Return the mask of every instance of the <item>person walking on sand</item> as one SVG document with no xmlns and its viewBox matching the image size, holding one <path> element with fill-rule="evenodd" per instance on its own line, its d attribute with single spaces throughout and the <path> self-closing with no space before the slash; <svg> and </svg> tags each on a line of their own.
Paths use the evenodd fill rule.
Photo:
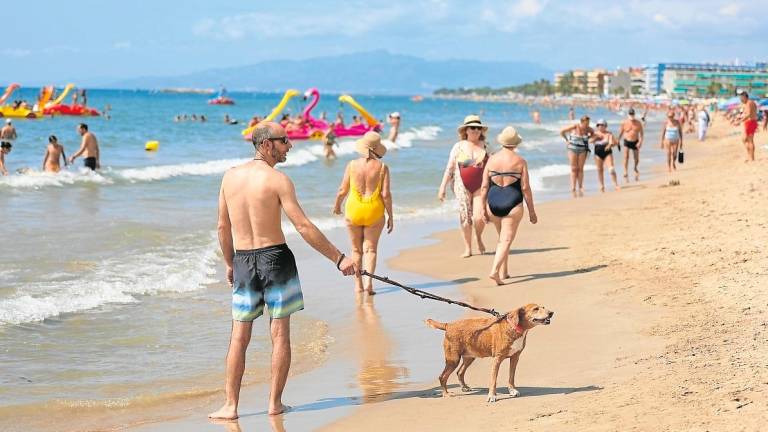
<svg viewBox="0 0 768 432">
<path fill-rule="evenodd" d="M 226 278 L 233 290 L 232 301 L 232 331 L 226 362 L 225 404 L 218 410 L 208 415 L 210 419 L 237 419 L 241 382 L 244 371 L 246 350 L 251 338 L 253 320 L 262 315 L 266 305 L 270 318 L 270 330 L 273 347 L 272 354 L 272 372 L 268 413 L 274 416 L 290 409 L 282 403 L 282 393 L 287 380 L 291 359 L 290 334 L 290 315 L 305 308 L 294 256 L 286 244 L 281 225 L 281 210 L 285 214 L 305 241 L 332 262 L 345 275 L 359 274 L 355 262 L 340 252 L 306 216 L 297 200 L 294 185 L 288 176 L 273 167 L 284 160 L 292 146 L 283 128 L 272 122 L 264 122 L 254 129 L 252 139 L 255 149 L 254 160 L 228 170 L 223 177 L 219 196 L 218 225 L 219 242 L 226 266 Z"/>
<path fill-rule="evenodd" d="M 56 173 L 60 171 L 61 167 L 58 161 L 63 160 L 66 167 L 67 162 L 63 146 L 59 144 L 56 135 L 51 135 L 48 140 L 49 144 L 47 146 L 42 166 L 42 170 L 45 172 L 49 172 Z"/>
<path fill-rule="evenodd" d="M 385 223 L 389 234 L 393 229 L 392 197 L 390 191 L 390 170 L 381 160 L 387 150 L 377 132 L 369 131 L 355 143 L 355 148 L 361 157 L 348 163 L 334 205 L 333 214 L 342 215 L 341 206 L 346 197 L 345 216 L 352 245 L 351 252 L 353 260 L 359 268 L 374 274 L 376 266 L 378 243 Z M 355 279 L 355 288 L 358 293 L 365 292 L 370 295 L 375 294 L 370 276 L 364 279 L 358 275 Z"/>
<path fill-rule="evenodd" d="M 480 191 L 482 183 L 482 174 L 488 158 L 485 134 L 488 128 L 477 115 L 468 115 L 457 129 L 460 141 L 452 146 L 438 193 L 438 199 L 444 202 L 448 183 L 452 182 L 453 191 L 459 207 L 459 217 L 465 247 L 462 257 L 468 257 L 472 255 L 472 239 L 473 229 L 480 254 L 485 254 L 485 246 L 482 240 L 482 235 L 485 225 L 483 218 L 483 207 Z"/>
<path fill-rule="evenodd" d="M 589 150 L 589 140 L 594 134 L 594 130 L 589 126 L 590 118 L 586 115 L 580 118 L 580 122 L 561 130 L 560 134 L 566 142 L 567 153 L 571 170 L 570 175 L 570 180 L 571 192 L 575 198 L 577 195 L 577 184 L 578 186 L 578 196 L 583 196 L 583 190 L 584 166 Z"/>
<path fill-rule="evenodd" d="M 635 112 L 634 108 L 630 108 L 628 112 L 628 118 L 621 124 L 618 136 L 618 142 L 621 146 L 622 140 L 626 150 L 624 153 L 624 176 L 625 182 L 629 182 L 628 167 L 630 152 L 634 161 L 634 165 L 635 181 L 639 181 L 639 152 L 643 144 L 644 138 L 644 130 L 642 122 L 635 118 Z"/>
<path fill-rule="evenodd" d="M 679 181 L 675 179 L 677 156 L 678 151 L 682 149 L 683 141 L 683 128 L 682 124 L 676 117 L 674 111 L 670 110 L 667 114 L 667 118 L 661 132 L 661 148 L 666 151 L 666 160 L 669 180 L 668 184 L 671 186 L 679 184 Z"/>
<path fill-rule="evenodd" d="M 390 128 L 388 136 L 388 140 L 393 143 L 395 143 L 397 139 L 399 133 L 400 123 L 401 118 L 399 112 L 392 112 L 388 117 Z"/>
<path fill-rule="evenodd" d="M 698 131 L 698 141 L 705 141 L 707 131 L 710 124 L 710 116 L 705 106 L 700 104 L 697 115 L 698 123 L 697 133 Z"/>
<path fill-rule="evenodd" d="M 594 147 L 594 159 L 601 193 L 605 191 L 604 176 L 604 169 L 608 168 L 615 190 L 620 190 L 614 163 L 613 152 L 613 148 L 616 142 L 615 138 L 611 132 L 607 129 L 608 125 L 605 119 L 599 119 L 596 125 L 596 129 L 592 138 L 592 142 Z"/>
<path fill-rule="evenodd" d="M 749 98 L 748 92 L 742 90 L 739 94 L 741 102 L 741 115 L 740 120 L 743 122 L 744 132 L 742 140 L 746 149 L 747 157 L 744 162 L 750 162 L 755 160 L 755 152 L 754 135 L 757 129 L 758 124 L 757 119 L 757 107 L 755 102 Z"/>
<path fill-rule="evenodd" d="M 17 132 L 13 124 L 11 119 L 6 119 L 5 126 L 0 129 L 0 144 L 7 144 L 12 145 L 13 143 L 18 137 Z"/>
<path fill-rule="evenodd" d="M 82 137 L 81 145 L 78 151 L 70 157 L 69 164 L 72 165 L 77 157 L 84 155 L 84 166 L 94 171 L 100 168 L 100 151 L 97 139 L 93 133 L 89 132 L 87 124 L 83 123 L 80 123 L 77 128 L 78 132 Z"/>
<path fill-rule="evenodd" d="M 497 136 L 497 142 L 502 146 L 501 150 L 490 157 L 484 169 L 481 196 L 484 212 L 484 220 L 493 222 L 499 235 L 499 240 L 497 245 L 493 263 L 489 277 L 498 285 L 503 285 L 503 279 L 509 278 L 508 265 L 508 259 L 510 248 L 524 214 L 523 201 L 528 209 L 530 222 L 535 225 L 538 219 L 534 208 L 533 195 L 530 187 L 527 163 L 525 159 L 518 155 L 516 149 L 523 140 L 514 127 L 508 126 Z"/>
<path fill-rule="evenodd" d="M 12 144 L 8 142 L 2 142 L 0 145 L 0 172 L 3 176 L 7 176 L 8 174 L 5 164 L 5 155 L 11 152 L 12 148 Z"/>
</svg>

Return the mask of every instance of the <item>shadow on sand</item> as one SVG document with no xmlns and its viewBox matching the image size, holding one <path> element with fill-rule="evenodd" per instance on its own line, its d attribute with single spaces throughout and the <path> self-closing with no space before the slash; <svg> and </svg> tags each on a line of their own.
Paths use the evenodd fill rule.
<svg viewBox="0 0 768 432">
<path fill-rule="evenodd" d="M 532 253 L 551 252 L 549 251 L 567 250 L 571 248 L 567 247 L 547 247 L 549 248 L 526 249 L 510 249 L 509 255 L 527 254 Z"/>
<path fill-rule="evenodd" d="M 370 395 L 366 397 L 347 397 L 325 398 L 310 403 L 291 407 L 291 412 L 309 412 L 348 406 L 357 406 L 365 404 L 382 402 L 397 399 L 407 399 L 418 398 L 425 399 L 442 398 L 439 386 L 428 389 L 415 391 L 403 391 Z M 568 394 L 601 390 L 599 386 L 590 385 L 581 387 L 517 387 L 521 394 L 518 398 L 541 396 L 559 394 L 568 395 Z M 448 386 L 454 395 L 461 396 L 484 396 L 488 393 L 488 388 L 474 388 L 469 392 L 463 393 L 455 391 L 460 387 L 456 384 Z M 243 414 L 239 417 L 260 416 L 267 415 L 266 410 L 254 413 Z M 497 392 L 502 399 L 512 399 L 504 396 L 507 392 L 506 387 L 500 387 Z"/>
<path fill-rule="evenodd" d="M 565 277 L 583 273 L 589 273 L 606 267 L 608 266 L 604 264 L 589 267 L 548 273 L 540 273 L 510 276 L 510 279 L 520 279 L 514 281 L 505 283 L 505 285 L 510 284 L 514 284 L 526 282 L 539 279 L 543 279 Z"/>
<path fill-rule="evenodd" d="M 478 281 L 480 278 L 472 277 L 468 277 L 464 278 L 461 278 L 448 281 L 443 281 L 429 282 L 410 285 L 404 282 L 403 284 L 410 287 L 424 290 L 468 283 Z M 402 289 L 394 286 L 386 286 L 381 288 L 377 288 L 376 291 L 377 295 L 400 291 Z"/>
</svg>

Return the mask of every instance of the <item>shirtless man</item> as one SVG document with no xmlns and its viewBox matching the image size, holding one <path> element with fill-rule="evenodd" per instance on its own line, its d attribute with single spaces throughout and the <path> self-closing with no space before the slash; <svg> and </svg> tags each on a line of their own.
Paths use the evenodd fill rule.
<svg viewBox="0 0 768 432">
<path fill-rule="evenodd" d="M 84 155 L 84 166 L 94 171 L 100 168 L 100 153 L 97 140 L 94 134 L 88 131 L 88 126 L 84 123 L 80 123 L 77 128 L 78 132 L 82 137 L 81 145 L 79 149 L 69 160 L 69 164 L 73 164 L 75 159 L 81 155 Z"/>
<path fill-rule="evenodd" d="M 388 138 L 392 143 L 395 143 L 399 133 L 400 121 L 400 116 L 399 112 L 394 112 L 389 115 L 389 119 L 390 127 Z"/>
<path fill-rule="evenodd" d="M 60 171 L 61 169 L 59 162 L 60 159 L 64 161 L 66 167 L 67 162 L 63 146 L 59 144 L 55 135 L 51 135 L 48 140 L 50 142 L 47 146 L 42 168 L 44 172 L 51 172 L 56 173 Z"/>
<path fill-rule="evenodd" d="M 618 142 L 621 143 L 623 138 L 623 143 L 627 150 L 624 153 L 624 177 L 626 182 L 629 182 L 628 171 L 628 166 L 630 150 L 633 156 L 634 164 L 635 180 L 639 182 L 639 172 L 638 168 L 639 160 L 639 152 L 643 144 L 644 136 L 643 124 L 635 118 L 635 112 L 634 108 L 630 108 L 628 112 L 628 118 L 621 124 L 618 137 Z"/>
<path fill-rule="evenodd" d="M 281 228 L 281 209 L 305 241 L 332 262 L 346 276 L 359 274 L 356 264 L 337 249 L 306 216 L 297 200 L 293 183 L 286 174 L 274 169 L 275 163 L 284 162 L 292 145 L 283 128 L 274 122 L 263 122 L 253 130 L 252 139 L 256 151 L 254 160 L 229 170 L 224 174 L 219 199 L 218 233 L 220 245 L 226 265 L 227 280 L 233 288 L 232 311 L 232 332 L 226 362 L 226 403 L 217 411 L 208 415 L 212 419 L 236 419 L 242 375 L 245 367 L 245 353 L 250 340 L 253 320 L 262 315 L 265 303 L 269 311 L 272 343 L 272 372 L 268 413 L 273 416 L 290 409 L 282 404 L 281 397 L 287 378 L 291 359 L 289 315 L 305 308 L 294 257 L 285 243 L 285 238 Z"/>
<path fill-rule="evenodd" d="M 12 123 L 11 119 L 7 119 L 6 124 L 0 131 L 0 144 L 7 144 L 12 145 L 14 140 L 16 140 L 17 136 L 17 132 L 15 128 Z"/>
<path fill-rule="evenodd" d="M 757 107 L 755 102 L 749 98 L 747 91 L 743 91 L 739 94 L 741 101 L 741 117 L 744 127 L 744 133 L 742 139 L 746 149 L 747 155 L 745 162 L 755 161 L 755 154 L 754 135 L 757 129 Z"/>
</svg>

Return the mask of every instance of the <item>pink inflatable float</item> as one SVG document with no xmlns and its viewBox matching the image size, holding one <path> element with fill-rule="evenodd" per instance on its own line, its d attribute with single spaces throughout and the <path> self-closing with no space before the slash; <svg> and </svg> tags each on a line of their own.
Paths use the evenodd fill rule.
<svg viewBox="0 0 768 432">
<path fill-rule="evenodd" d="M 361 136 L 370 131 L 380 132 L 382 128 L 380 123 L 349 95 L 343 95 L 339 97 L 339 101 L 349 104 L 359 112 L 361 116 L 365 119 L 367 124 L 352 125 L 348 127 L 343 125 L 331 124 L 323 120 L 314 118 L 311 114 L 312 110 L 316 107 L 320 99 L 319 91 L 315 88 L 311 88 L 304 94 L 305 98 L 312 98 L 302 112 L 300 119 L 300 123 L 292 122 L 285 126 L 287 135 L 292 140 L 322 140 L 330 130 L 338 137 L 357 136 Z M 251 130 L 244 130 L 243 135 L 246 140 L 251 140 Z"/>
</svg>

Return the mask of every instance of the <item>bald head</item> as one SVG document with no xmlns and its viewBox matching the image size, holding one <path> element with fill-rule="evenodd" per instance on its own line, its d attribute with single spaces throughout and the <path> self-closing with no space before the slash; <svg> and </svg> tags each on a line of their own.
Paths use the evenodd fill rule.
<svg viewBox="0 0 768 432">
<path fill-rule="evenodd" d="M 285 132 L 282 126 L 274 122 L 268 121 L 262 121 L 255 127 L 252 133 L 252 140 L 254 147 L 258 149 L 264 141 L 270 138 L 278 136 L 284 136 Z"/>
</svg>

